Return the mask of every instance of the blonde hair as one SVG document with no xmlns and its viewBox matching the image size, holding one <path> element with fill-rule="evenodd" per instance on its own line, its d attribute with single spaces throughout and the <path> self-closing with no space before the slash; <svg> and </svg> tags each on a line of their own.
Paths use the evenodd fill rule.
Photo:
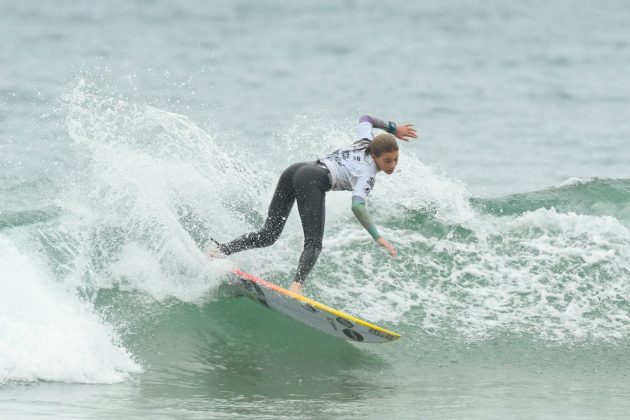
<svg viewBox="0 0 630 420">
<path fill-rule="evenodd" d="M 370 153 L 376 157 L 379 157 L 385 153 L 393 152 L 399 150 L 398 144 L 397 144 L 395 136 L 389 133 L 385 133 L 375 136 L 374 138 L 366 149 L 366 154 Z"/>
</svg>

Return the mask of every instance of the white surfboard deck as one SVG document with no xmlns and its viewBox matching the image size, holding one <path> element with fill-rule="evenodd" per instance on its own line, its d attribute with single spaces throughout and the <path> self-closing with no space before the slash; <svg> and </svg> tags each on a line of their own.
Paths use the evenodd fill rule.
<svg viewBox="0 0 630 420">
<path fill-rule="evenodd" d="M 333 336 L 350 341 L 366 343 L 385 343 L 398 339 L 401 335 L 388 330 L 338 310 L 332 308 L 281 287 L 235 268 L 230 276 L 230 282 L 234 285 L 243 293 L 270 309 L 274 310 L 294 319 Z"/>
</svg>

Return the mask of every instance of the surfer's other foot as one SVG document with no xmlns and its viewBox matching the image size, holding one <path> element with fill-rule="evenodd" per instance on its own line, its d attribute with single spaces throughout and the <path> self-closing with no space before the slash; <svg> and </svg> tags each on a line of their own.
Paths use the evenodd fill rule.
<svg viewBox="0 0 630 420">
<path fill-rule="evenodd" d="M 303 295 L 302 286 L 299 282 L 295 281 L 290 285 L 290 286 L 288 290 L 294 293 L 296 293 L 302 295 Z"/>
<path fill-rule="evenodd" d="M 214 247 L 205 252 L 209 259 L 214 260 L 212 259 L 224 258 L 227 256 L 223 253 L 221 251 L 218 247 Z"/>
</svg>

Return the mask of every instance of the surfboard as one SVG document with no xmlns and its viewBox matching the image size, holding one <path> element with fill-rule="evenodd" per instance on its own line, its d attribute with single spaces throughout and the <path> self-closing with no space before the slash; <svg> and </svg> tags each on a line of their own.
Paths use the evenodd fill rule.
<svg viewBox="0 0 630 420">
<path fill-rule="evenodd" d="M 234 269 L 229 277 L 231 283 L 237 287 L 240 292 L 270 309 L 278 312 L 330 335 L 350 341 L 364 343 L 384 343 L 393 341 L 400 338 L 400 334 L 388 330 L 339 310 L 334 309 L 316 301 L 290 291 L 277 285 L 237 269 Z"/>
</svg>

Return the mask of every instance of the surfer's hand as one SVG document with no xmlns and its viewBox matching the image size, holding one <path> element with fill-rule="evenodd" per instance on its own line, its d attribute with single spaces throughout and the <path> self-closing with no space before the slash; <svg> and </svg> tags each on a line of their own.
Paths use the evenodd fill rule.
<svg viewBox="0 0 630 420">
<path fill-rule="evenodd" d="M 377 241 L 378 244 L 383 247 L 389 252 L 392 257 L 396 257 L 397 255 L 397 251 L 392 244 L 383 237 L 380 237 Z"/>
<path fill-rule="evenodd" d="M 397 126 L 395 131 L 393 134 L 398 138 L 405 141 L 409 141 L 412 138 L 416 139 L 417 137 L 417 133 L 415 128 L 413 128 L 413 124 L 407 124 L 403 125 Z"/>
</svg>

